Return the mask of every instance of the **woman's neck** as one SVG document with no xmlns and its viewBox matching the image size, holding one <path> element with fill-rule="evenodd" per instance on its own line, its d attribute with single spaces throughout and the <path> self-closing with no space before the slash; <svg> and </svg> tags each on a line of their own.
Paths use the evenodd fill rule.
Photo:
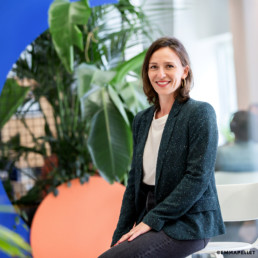
<svg viewBox="0 0 258 258">
<path fill-rule="evenodd" d="M 155 118 L 157 119 L 166 115 L 169 114 L 170 111 L 172 107 L 175 100 L 174 97 L 168 96 L 159 96 L 159 101 L 160 107 L 159 111 L 156 112 L 156 114 Z"/>
</svg>

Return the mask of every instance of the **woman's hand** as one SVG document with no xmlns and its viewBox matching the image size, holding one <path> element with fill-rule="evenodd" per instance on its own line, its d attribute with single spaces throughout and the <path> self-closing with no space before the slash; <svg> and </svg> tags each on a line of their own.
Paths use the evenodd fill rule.
<svg viewBox="0 0 258 258">
<path fill-rule="evenodd" d="M 145 233 L 151 230 L 151 227 L 150 227 L 146 224 L 142 222 L 140 223 L 129 231 L 127 234 L 123 235 L 115 245 L 117 245 L 127 240 L 130 241 L 131 241 L 140 235 Z"/>
</svg>

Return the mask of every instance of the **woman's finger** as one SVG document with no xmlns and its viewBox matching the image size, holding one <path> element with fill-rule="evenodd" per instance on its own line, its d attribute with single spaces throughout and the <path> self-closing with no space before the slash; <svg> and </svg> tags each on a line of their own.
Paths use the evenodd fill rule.
<svg viewBox="0 0 258 258">
<path fill-rule="evenodd" d="M 146 232 L 141 232 L 140 230 L 135 232 L 134 233 L 134 234 L 129 237 L 128 241 L 131 241 L 140 235 Z"/>
<path fill-rule="evenodd" d="M 130 231 L 126 234 L 121 237 L 115 245 L 117 245 L 127 240 L 130 241 L 131 241 L 140 235 L 145 233 L 149 231 L 150 230 L 152 229 L 147 225 L 145 223 L 141 222 L 140 224 L 135 227 Z"/>
<path fill-rule="evenodd" d="M 129 241 L 131 241 L 142 234 L 143 234 L 151 230 L 151 228 L 147 225 L 145 223 L 141 222 L 139 225 L 134 228 L 134 232 L 128 240 Z"/>
<path fill-rule="evenodd" d="M 133 232 L 128 232 L 128 233 L 122 236 L 115 245 L 119 244 L 125 241 L 132 236 Z"/>
</svg>

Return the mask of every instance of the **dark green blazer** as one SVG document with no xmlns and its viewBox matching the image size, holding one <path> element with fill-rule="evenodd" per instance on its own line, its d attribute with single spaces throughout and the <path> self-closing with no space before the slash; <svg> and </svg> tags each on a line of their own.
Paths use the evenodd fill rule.
<svg viewBox="0 0 258 258">
<path fill-rule="evenodd" d="M 214 170 L 218 140 L 218 134 L 215 111 L 210 104 L 190 99 L 186 103 L 181 103 L 177 100 L 175 100 L 164 128 L 158 154 L 156 173 L 155 194 L 157 206 L 146 214 L 145 210 L 145 206 L 140 199 L 140 187 L 143 175 L 143 153 L 149 130 L 153 117 L 155 109 L 153 106 L 137 114 L 133 123 L 133 134 L 134 142 L 133 159 L 131 169 L 129 173 L 128 183 L 124 195 L 118 224 L 113 236 L 112 245 L 116 243 L 122 235 L 130 231 L 134 224 L 138 224 L 142 221 L 148 225 L 154 230 L 158 231 L 163 230 L 166 234 L 175 239 L 182 240 L 199 239 L 208 238 L 225 233 L 225 229 L 220 210 L 215 183 Z"/>
</svg>

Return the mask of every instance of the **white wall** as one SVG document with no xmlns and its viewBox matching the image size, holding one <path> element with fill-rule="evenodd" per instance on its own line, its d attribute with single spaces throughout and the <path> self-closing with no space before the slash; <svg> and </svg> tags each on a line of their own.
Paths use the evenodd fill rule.
<svg viewBox="0 0 258 258">
<path fill-rule="evenodd" d="M 232 113 L 237 110 L 236 86 L 232 37 L 230 30 L 229 16 L 228 14 L 229 10 L 228 1 L 222 0 L 174 0 L 174 6 L 178 9 L 174 16 L 174 35 L 182 41 L 188 50 L 192 64 L 195 84 L 191 96 L 196 99 L 209 102 L 215 109 L 217 114 L 219 127 L 220 131 L 227 127 Z M 222 134 L 220 134 L 220 145 L 225 141 Z"/>
<path fill-rule="evenodd" d="M 251 103 L 258 103 L 258 87 L 257 83 L 258 65 L 258 32 L 257 28 L 258 22 L 258 0 L 164 0 L 159 2 L 161 6 L 165 3 L 167 6 L 171 2 L 176 10 L 164 18 L 161 14 L 160 18 L 154 17 L 151 21 L 156 24 L 164 31 L 164 35 L 170 35 L 179 38 L 185 45 L 189 53 L 194 73 L 195 83 L 192 93 L 193 98 L 206 101 L 212 104 L 216 111 L 218 118 L 219 129 L 222 130 L 227 127 L 232 113 L 240 109 L 247 109 Z M 157 0 L 147 0 L 145 5 L 155 2 Z M 220 138 L 220 144 L 224 141 L 222 134 Z"/>
<path fill-rule="evenodd" d="M 258 22 L 258 0 L 229 0 L 229 9 L 230 25 L 233 36 L 234 50 L 236 73 L 236 81 L 238 96 L 238 103 L 239 109 L 247 109 L 250 104 L 255 102 L 258 103 L 258 84 L 257 80 L 258 68 L 258 28 L 257 30 Z"/>
</svg>

